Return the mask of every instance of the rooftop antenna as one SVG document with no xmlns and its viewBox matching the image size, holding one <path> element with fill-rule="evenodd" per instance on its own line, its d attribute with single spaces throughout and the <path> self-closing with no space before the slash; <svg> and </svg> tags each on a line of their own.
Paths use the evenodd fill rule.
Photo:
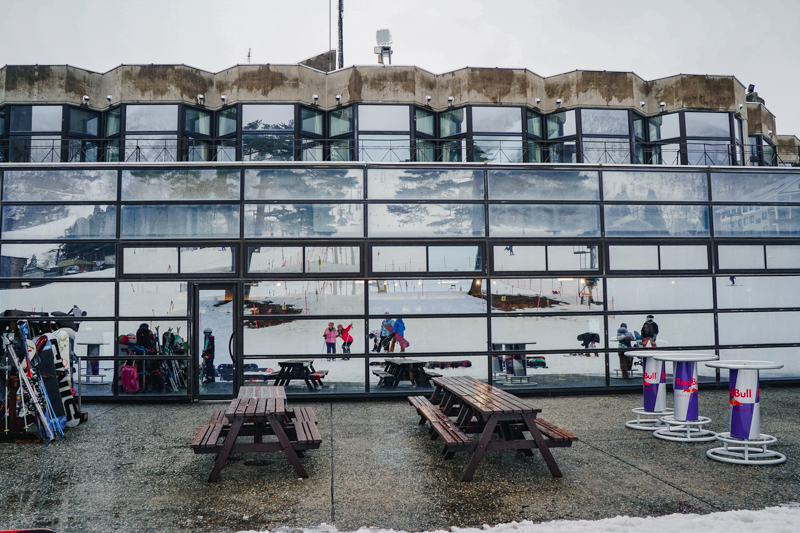
<svg viewBox="0 0 800 533">
<path fill-rule="evenodd" d="M 248 65 L 251 61 L 251 48 L 248 49 L 247 59 Z"/>
<path fill-rule="evenodd" d="M 388 62 L 391 66 L 391 56 L 393 52 L 391 48 L 392 40 L 389 29 L 381 29 L 376 31 L 376 39 L 378 46 L 374 47 L 374 53 L 378 55 L 378 62 L 385 65 Z"/>
<path fill-rule="evenodd" d="M 328 58 L 328 67 L 327 72 L 332 72 L 331 46 L 332 38 L 331 34 L 332 34 L 331 22 L 332 20 L 332 9 L 331 5 L 333 0 L 329 0 L 329 35 Z"/>
<path fill-rule="evenodd" d="M 344 0 L 339 0 L 338 28 L 339 35 L 338 56 L 338 68 L 340 69 L 344 68 L 343 51 L 343 20 Z"/>
</svg>

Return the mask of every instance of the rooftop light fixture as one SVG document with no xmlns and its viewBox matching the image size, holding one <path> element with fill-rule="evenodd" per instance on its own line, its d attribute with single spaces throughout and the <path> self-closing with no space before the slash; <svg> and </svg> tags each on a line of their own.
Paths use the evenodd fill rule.
<svg viewBox="0 0 800 533">
<path fill-rule="evenodd" d="M 82 99 L 84 104 L 88 104 L 90 100 L 90 97 L 87 95 L 83 95 Z"/>
<path fill-rule="evenodd" d="M 111 96 L 110 94 L 106 96 L 107 101 L 110 103 L 112 100 L 112 94 Z"/>
<path fill-rule="evenodd" d="M 662 109 L 663 110 L 666 106 L 666 102 L 663 102 L 663 101 L 659 104 Z"/>
<path fill-rule="evenodd" d="M 204 98 L 205 98 L 203 94 L 198 94 L 197 97 L 198 102 L 202 105 L 204 102 Z"/>
<path fill-rule="evenodd" d="M 644 108 L 646 104 L 643 100 L 642 102 L 641 100 L 640 105 L 643 109 Z"/>
<path fill-rule="evenodd" d="M 559 98 L 556 100 L 556 104 L 559 106 L 561 105 L 563 101 L 561 100 L 563 99 Z"/>
<path fill-rule="evenodd" d="M 220 96 L 220 98 L 223 103 L 223 106 L 226 102 L 227 98 L 227 96 L 223 94 L 223 95 Z"/>
</svg>

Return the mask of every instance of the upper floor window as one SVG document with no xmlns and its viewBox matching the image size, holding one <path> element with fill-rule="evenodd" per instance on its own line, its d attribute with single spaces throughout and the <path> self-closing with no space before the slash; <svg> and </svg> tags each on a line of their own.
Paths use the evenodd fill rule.
<svg viewBox="0 0 800 533">
<path fill-rule="evenodd" d="M 575 111 L 573 110 L 550 114 L 546 116 L 547 128 L 547 139 L 553 139 L 576 135 L 576 124 Z"/>
<path fill-rule="evenodd" d="M 625 136 L 629 135 L 628 110 L 608 109 L 581 109 L 581 117 L 582 133 L 585 135 L 621 135 Z"/>
<path fill-rule="evenodd" d="M 322 136 L 324 133 L 324 112 L 320 110 L 306 107 L 300 107 L 301 130 L 305 133 L 309 133 Z"/>
<path fill-rule="evenodd" d="M 286 105 L 264 104 L 247 104 L 242 106 L 242 131 L 277 131 L 294 130 L 294 105 L 290 104 Z"/>
<path fill-rule="evenodd" d="M 467 130 L 465 108 L 460 108 L 454 110 L 446 111 L 439 114 L 441 138 L 464 134 L 466 134 Z"/>
<path fill-rule="evenodd" d="M 3 135 L 5 131 L 5 109 L 1 108 L 0 109 L 0 135 Z"/>
<path fill-rule="evenodd" d="M 172 132 L 177 130 L 178 115 L 178 105 L 126 105 L 126 132 L 168 131 Z"/>
<path fill-rule="evenodd" d="M 62 106 L 14 106 L 10 108 L 10 126 L 9 130 L 11 133 L 46 132 L 61 132 L 62 128 Z"/>
<path fill-rule="evenodd" d="M 655 141 L 680 137 L 680 122 L 679 113 L 673 113 L 648 118 L 650 141 Z"/>
<path fill-rule="evenodd" d="M 472 107 L 473 131 L 485 133 L 522 133 L 522 116 L 520 108 L 514 107 L 496 107 Z"/>
<path fill-rule="evenodd" d="M 75 134 L 93 136 L 98 136 L 99 132 L 100 117 L 100 113 L 94 111 L 72 108 L 70 111 L 70 125 L 69 130 L 71 134 Z"/>
<path fill-rule="evenodd" d="M 390 131 L 405 132 L 410 130 L 410 122 L 409 107 L 405 105 L 359 105 L 358 111 L 359 115 L 359 131 Z"/>
<path fill-rule="evenodd" d="M 223 136 L 231 135 L 236 133 L 237 123 L 237 108 L 234 106 L 219 111 L 217 117 L 218 136 L 222 137 Z"/>
<path fill-rule="evenodd" d="M 333 137 L 347 134 L 353 132 L 353 106 L 337 109 L 330 112 L 330 136 Z"/>
<path fill-rule="evenodd" d="M 730 115 L 727 113 L 703 112 L 685 112 L 686 132 L 687 137 L 719 137 L 730 138 Z"/>
<path fill-rule="evenodd" d="M 106 113 L 105 136 L 108 137 L 120 134 L 120 126 L 121 108 L 117 107 L 117 108 L 111 110 Z"/>
<path fill-rule="evenodd" d="M 530 110 L 527 110 L 527 131 L 528 135 L 538 138 L 543 138 L 542 121 L 542 116 L 539 114 Z"/>
<path fill-rule="evenodd" d="M 184 129 L 187 133 L 211 136 L 211 113 L 200 109 L 192 108 L 187 107 L 185 111 Z"/>
</svg>

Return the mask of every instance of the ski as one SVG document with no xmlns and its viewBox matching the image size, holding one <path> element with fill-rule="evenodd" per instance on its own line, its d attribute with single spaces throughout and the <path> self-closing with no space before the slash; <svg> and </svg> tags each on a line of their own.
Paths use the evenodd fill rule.
<svg viewBox="0 0 800 533">
<path fill-rule="evenodd" d="M 35 409 L 42 421 L 47 436 L 51 441 L 55 439 L 55 435 L 46 420 L 46 416 L 38 397 L 37 393 L 28 377 L 26 371 L 18 360 L 11 344 L 11 342 L 7 337 L 3 336 L 3 341 L 6 352 L 16 367 L 23 393 L 22 398 L 23 408 L 27 407 L 25 400 L 24 394 L 27 394 L 28 401 L 33 404 Z M 19 416 L 26 416 L 22 411 Z"/>
</svg>

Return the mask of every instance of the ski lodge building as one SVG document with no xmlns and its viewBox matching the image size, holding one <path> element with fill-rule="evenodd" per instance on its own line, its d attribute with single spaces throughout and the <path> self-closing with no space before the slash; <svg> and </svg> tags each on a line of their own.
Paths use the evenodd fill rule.
<svg viewBox="0 0 800 533">
<path fill-rule="evenodd" d="M 413 358 L 424 375 L 469 375 L 522 394 L 591 393 L 641 388 L 641 366 L 623 379 L 617 328 L 639 331 L 649 314 L 658 325 L 657 349 L 715 352 L 722 359 L 760 359 L 784 363 L 784 369 L 762 373 L 763 381 L 798 383 L 800 371 L 800 138 L 778 134 L 775 117 L 757 94 L 732 76 L 679 75 L 647 81 L 632 73 L 579 71 L 543 78 L 526 69 L 468 68 L 442 74 L 404 66 L 357 66 L 329 72 L 306 65 L 247 65 L 213 73 L 182 65 L 124 65 L 102 74 L 67 66 L 7 66 L 0 69 L 0 306 L 3 331 L 21 315 L 36 323 L 54 311 L 84 310 L 76 340 L 82 398 L 195 400 L 233 397 L 243 384 L 270 383 L 282 370 L 295 379 L 285 389 L 296 398 L 381 397 L 415 394 L 431 385 L 419 375 L 388 383 L 381 378 L 386 358 Z M 146 381 L 132 394 L 117 386 L 122 363 L 167 360 L 182 372 L 177 387 Z M 183 347 L 135 353 L 135 334 L 143 323 L 162 340 L 168 331 L 185 343 Z M 212 381 L 202 377 L 205 329 L 216 336 Z M 382 323 L 403 318 L 404 352 L 398 338 L 381 348 Z M 700 365 L 703 386 L 727 386 L 728 373 Z M 331 322 L 345 330 L 331 355 L 322 335 Z M 351 353 L 341 353 L 349 335 Z"/>
</svg>

